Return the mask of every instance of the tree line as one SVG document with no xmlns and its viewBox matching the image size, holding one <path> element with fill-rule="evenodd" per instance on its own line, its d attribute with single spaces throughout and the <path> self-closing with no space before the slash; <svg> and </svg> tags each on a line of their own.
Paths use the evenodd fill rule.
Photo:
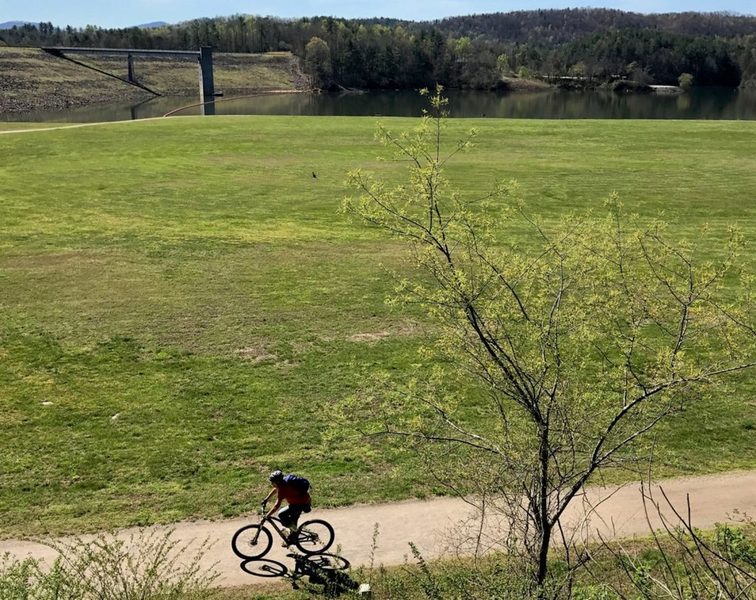
<svg viewBox="0 0 756 600">
<path fill-rule="evenodd" d="M 684 13 L 661 15 L 644 15 L 604 9 L 569 9 L 514 12 L 451 18 L 432 22 L 412 22 L 384 19 L 353 20 L 319 17 L 292 20 L 244 15 L 200 19 L 154 28 L 105 29 L 93 26 L 60 28 L 48 23 L 25 25 L 0 32 L 0 44 L 19 46 L 64 45 L 94 47 L 165 49 L 194 49 L 207 44 L 223 52 L 251 52 L 290 51 L 301 58 L 317 87 L 414 88 L 441 83 L 450 87 L 489 89 L 499 85 L 503 76 L 531 77 L 542 76 L 583 78 L 598 81 L 627 77 L 645 83 L 676 84 L 682 72 L 692 75 L 693 85 L 756 85 L 756 18 L 719 14 Z"/>
</svg>

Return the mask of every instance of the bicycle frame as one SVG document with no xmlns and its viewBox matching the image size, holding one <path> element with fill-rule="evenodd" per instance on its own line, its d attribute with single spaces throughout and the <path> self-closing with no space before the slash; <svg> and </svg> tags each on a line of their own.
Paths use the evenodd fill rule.
<svg viewBox="0 0 756 600">
<path fill-rule="evenodd" d="M 260 527 L 252 541 L 253 544 L 256 544 L 258 540 L 261 531 L 266 522 L 269 523 L 276 532 L 281 538 L 282 540 L 286 541 L 286 535 L 282 532 L 283 524 L 281 524 L 281 528 L 276 524 L 282 522 L 276 517 L 272 517 L 265 515 L 263 515 L 260 521 Z"/>
<path fill-rule="evenodd" d="M 234 553 L 246 563 L 250 561 L 259 560 L 268 553 L 275 538 L 271 529 L 283 540 L 285 547 L 295 546 L 300 551 L 306 555 L 324 554 L 333 543 L 335 535 L 332 525 L 321 519 L 315 519 L 304 522 L 295 529 L 287 530 L 286 525 L 279 517 L 271 514 L 263 509 L 259 514 L 257 522 L 246 525 L 235 532 L 231 541 L 231 547 Z M 270 523 L 272 527 L 266 527 L 266 522 Z M 266 534 L 261 537 L 262 530 Z"/>
</svg>

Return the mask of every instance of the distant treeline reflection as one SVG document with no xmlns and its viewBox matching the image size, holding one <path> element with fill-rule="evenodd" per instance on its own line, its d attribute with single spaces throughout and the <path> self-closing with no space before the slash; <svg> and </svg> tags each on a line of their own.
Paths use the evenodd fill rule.
<svg viewBox="0 0 756 600">
<path fill-rule="evenodd" d="M 510 94 L 469 90 L 449 90 L 451 117 L 566 119 L 727 119 L 756 120 L 756 90 L 737 90 L 710 87 L 696 89 L 681 95 L 622 95 L 601 91 L 573 91 L 547 90 L 542 92 Z M 216 103 L 216 115 L 242 114 L 330 116 L 388 116 L 417 117 L 426 106 L 425 99 L 413 91 L 375 91 L 363 94 L 281 94 L 234 99 L 228 98 Z M 0 115 L 0 119 L 22 121 L 72 121 L 93 122 L 156 117 L 187 105 L 187 98 L 163 97 L 135 105 L 102 105 L 56 112 L 10 113 Z M 199 108 L 194 106 L 176 113 L 182 115 L 200 114 Z"/>
</svg>

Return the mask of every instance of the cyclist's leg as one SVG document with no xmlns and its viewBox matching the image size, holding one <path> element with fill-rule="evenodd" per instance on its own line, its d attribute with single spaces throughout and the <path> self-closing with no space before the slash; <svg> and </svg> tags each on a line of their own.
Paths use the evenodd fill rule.
<svg viewBox="0 0 756 600">
<path fill-rule="evenodd" d="M 296 514 L 294 526 L 298 528 L 298 522 L 301 516 L 304 512 L 310 512 L 310 506 L 308 505 L 295 505 Z"/>
<path fill-rule="evenodd" d="M 307 507 L 303 505 L 290 505 L 279 512 L 279 517 L 281 521 L 285 526 L 296 529 L 298 521 L 300 517 Z"/>
<path fill-rule="evenodd" d="M 298 531 L 297 525 L 299 518 L 304 510 L 304 506 L 294 505 L 290 505 L 280 511 L 278 515 L 283 525 L 289 528 L 289 534 L 287 537 L 287 543 L 293 543 Z"/>
<path fill-rule="evenodd" d="M 282 509 L 278 512 L 278 517 L 282 524 L 284 526 L 288 528 L 295 524 L 299 514 L 295 511 L 291 505 L 289 505 Z"/>
</svg>

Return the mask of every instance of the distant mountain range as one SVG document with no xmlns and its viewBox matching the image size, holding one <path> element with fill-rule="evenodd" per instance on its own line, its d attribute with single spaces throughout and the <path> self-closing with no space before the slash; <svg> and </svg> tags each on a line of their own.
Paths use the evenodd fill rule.
<svg viewBox="0 0 756 600">
<path fill-rule="evenodd" d="M 6 22 L 0 23 L 0 30 L 6 30 L 11 29 L 15 26 L 16 27 L 20 27 L 24 25 L 29 24 L 36 25 L 36 23 L 28 21 L 8 21 Z M 133 26 L 141 29 L 148 29 L 161 27 L 170 24 L 164 21 L 156 21 L 152 22 L 146 23 Z"/>
<path fill-rule="evenodd" d="M 14 27 L 15 26 L 22 26 L 28 23 L 30 23 L 26 21 L 10 21 L 6 22 L 0 23 L 0 30 L 10 29 Z"/>
<path fill-rule="evenodd" d="M 169 24 L 168 22 L 162 21 L 155 21 L 153 22 L 146 23 L 144 24 L 136 25 L 137 28 L 144 29 L 156 28 L 164 26 Z"/>
</svg>

